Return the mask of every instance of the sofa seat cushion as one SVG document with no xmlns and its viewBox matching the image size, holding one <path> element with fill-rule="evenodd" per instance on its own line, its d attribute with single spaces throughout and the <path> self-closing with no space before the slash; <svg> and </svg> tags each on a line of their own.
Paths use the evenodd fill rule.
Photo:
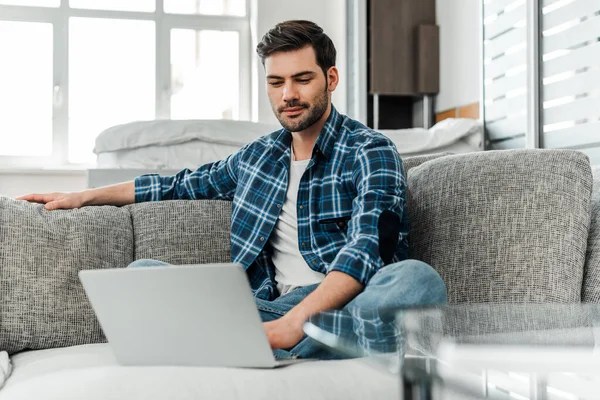
<svg viewBox="0 0 600 400">
<path fill-rule="evenodd" d="M 135 246 L 135 259 L 154 259 L 174 264 L 215 263 L 231 262 L 230 226 L 231 222 L 231 202 L 212 200 L 177 200 L 173 201 L 150 202 L 135 204 L 127 207 L 131 212 L 134 230 Z"/>
<path fill-rule="evenodd" d="M 142 400 L 189 400 L 282 399 L 399 399 L 399 384 L 396 376 L 368 364 L 362 360 L 318 361 L 306 362 L 275 369 L 252 369 L 189 367 L 123 367 L 118 365 L 108 344 L 96 344 L 57 349 L 26 352 L 15 355 L 12 359 L 14 367 L 13 373 L 0 393 L 0 400 L 20 399 L 75 400 L 85 399 Z"/>
<path fill-rule="evenodd" d="M 41 349 L 68 346 L 79 344 L 101 342 L 105 340 L 95 315 L 88 301 L 78 277 L 78 270 L 126 267 L 133 259 L 133 234 L 130 214 L 126 209 L 109 206 L 97 207 L 86 207 L 81 209 L 46 211 L 42 205 L 0 197 L 0 349 L 12 353 L 26 349 Z"/>
<path fill-rule="evenodd" d="M 409 239 L 409 256 L 431 264 L 440 274 L 447 285 L 449 302 L 581 302 L 581 291 L 590 217 L 592 174 L 587 156 L 580 152 L 568 150 L 507 150 L 448 156 L 429 161 L 409 171 L 407 205 L 411 227 Z"/>
<path fill-rule="evenodd" d="M 593 189 L 592 200 L 591 223 L 589 232 L 584 280 L 583 284 L 582 301 L 589 302 L 600 303 L 600 165 L 592 167 L 594 179 L 594 184 Z"/>
</svg>

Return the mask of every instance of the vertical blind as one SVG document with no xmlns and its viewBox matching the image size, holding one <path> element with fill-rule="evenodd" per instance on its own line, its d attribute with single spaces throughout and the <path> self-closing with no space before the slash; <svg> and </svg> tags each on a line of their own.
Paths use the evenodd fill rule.
<svg viewBox="0 0 600 400">
<path fill-rule="evenodd" d="M 593 163 L 600 164 L 600 0 L 484 0 L 483 8 L 484 28 L 484 110 L 489 149 L 524 148 L 527 135 L 539 135 L 540 146 L 546 148 L 567 148 L 581 150 L 589 155 Z M 528 122 L 527 101 L 533 94 L 528 91 L 528 69 L 536 66 L 527 63 L 527 51 L 534 47 L 527 41 L 529 26 L 527 2 L 538 1 L 540 6 L 539 25 L 541 31 L 529 37 L 541 38 L 539 59 L 540 99 L 539 104 L 541 119 L 539 132 L 528 132 Z"/>
<path fill-rule="evenodd" d="M 527 36 L 526 25 L 526 12 L 525 1 L 503 0 L 484 1 L 483 15 L 484 19 L 484 46 L 483 50 L 484 62 L 484 94 L 485 119 L 488 138 L 488 148 L 493 149 L 519 148 L 525 146 L 525 137 L 527 126 L 527 101 L 526 40 Z"/>
<path fill-rule="evenodd" d="M 600 0 L 543 0 L 542 41 L 543 61 L 540 74 L 543 78 L 542 95 L 543 110 L 542 117 L 542 135 L 541 140 L 545 148 L 566 148 L 579 149 L 589 154 L 593 163 L 600 164 Z"/>
</svg>

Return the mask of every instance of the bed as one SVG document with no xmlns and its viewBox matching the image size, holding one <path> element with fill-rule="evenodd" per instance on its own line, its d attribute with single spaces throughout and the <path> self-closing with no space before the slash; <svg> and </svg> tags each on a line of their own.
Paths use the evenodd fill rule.
<svg viewBox="0 0 600 400">
<path fill-rule="evenodd" d="M 203 164 L 223 159 L 246 144 L 264 135 L 279 129 L 279 125 L 242 121 L 216 120 L 157 120 L 153 121 L 138 121 L 115 126 L 104 131 L 97 137 L 94 152 L 97 156 L 97 166 L 88 171 L 88 187 L 92 188 L 128 180 L 145 173 L 173 174 L 184 168 L 194 169 Z M 394 130 L 379 130 L 394 142 L 403 157 L 441 152 L 462 153 L 482 150 L 483 127 L 480 121 L 467 118 L 450 118 L 439 122 L 430 129 L 418 128 Z"/>
</svg>

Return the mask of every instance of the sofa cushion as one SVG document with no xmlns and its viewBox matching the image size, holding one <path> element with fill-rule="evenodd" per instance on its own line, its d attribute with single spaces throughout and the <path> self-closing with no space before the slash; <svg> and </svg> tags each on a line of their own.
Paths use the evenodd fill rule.
<svg viewBox="0 0 600 400">
<path fill-rule="evenodd" d="M 130 216 L 127 210 L 109 206 L 101 207 L 86 207 L 81 209 L 46 211 L 42 205 L 0 197 L 0 350 L 6 350 L 11 353 L 26 349 L 42 349 L 105 341 L 104 336 L 78 278 L 78 270 L 123 267 L 133 261 L 133 236 Z"/>
<path fill-rule="evenodd" d="M 155 259 L 174 264 L 215 263 L 231 262 L 230 228 L 231 220 L 231 203 L 226 201 L 208 200 L 176 200 L 168 201 L 141 203 L 128 206 L 132 216 L 135 242 L 135 259 Z"/>
<path fill-rule="evenodd" d="M 590 216 L 592 176 L 587 156 L 580 152 L 568 150 L 509 150 L 484 152 L 448 156 L 427 162 L 411 170 L 408 179 L 408 209 L 411 226 L 409 241 L 409 256 L 431 264 L 440 274 L 447 285 L 449 302 L 580 302 L 581 289 Z"/>
<path fill-rule="evenodd" d="M 400 398 L 398 380 L 395 375 L 362 359 L 322 361 L 309 361 L 274 369 L 244 368 L 155 366 L 119 366 L 110 347 L 105 343 L 22 353 L 13 357 L 14 372 L 0 393 L 1 399 L 72 400 L 198 400 L 202 399 L 219 400 L 280 400 L 331 399 L 358 400 L 392 400 Z"/>
<path fill-rule="evenodd" d="M 594 184 L 592 198 L 591 223 L 589 233 L 583 284 L 582 301 L 589 302 L 600 303 L 600 165 L 593 167 Z"/>
</svg>

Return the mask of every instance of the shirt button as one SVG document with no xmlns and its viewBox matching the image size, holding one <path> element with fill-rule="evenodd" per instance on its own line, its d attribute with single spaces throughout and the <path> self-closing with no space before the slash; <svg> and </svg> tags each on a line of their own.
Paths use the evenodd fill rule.
<svg viewBox="0 0 600 400">
<path fill-rule="evenodd" d="M 304 242 L 303 242 L 300 244 L 304 247 L 306 247 L 306 243 Z"/>
<path fill-rule="evenodd" d="M 345 222 L 338 222 L 338 226 L 341 228 L 343 228 L 345 224 L 343 223 Z"/>
<path fill-rule="evenodd" d="M 266 239 L 264 237 L 260 237 L 260 241 L 264 241 Z"/>
<path fill-rule="evenodd" d="M 281 208 L 281 204 L 277 204 L 277 208 Z"/>
<path fill-rule="evenodd" d="M 313 265 L 316 265 L 317 263 L 316 259 L 315 261 L 314 259 L 312 262 Z"/>
<path fill-rule="evenodd" d="M 302 210 L 304 207 L 305 206 L 301 205 L 298 207 Z"/>
</svg>

